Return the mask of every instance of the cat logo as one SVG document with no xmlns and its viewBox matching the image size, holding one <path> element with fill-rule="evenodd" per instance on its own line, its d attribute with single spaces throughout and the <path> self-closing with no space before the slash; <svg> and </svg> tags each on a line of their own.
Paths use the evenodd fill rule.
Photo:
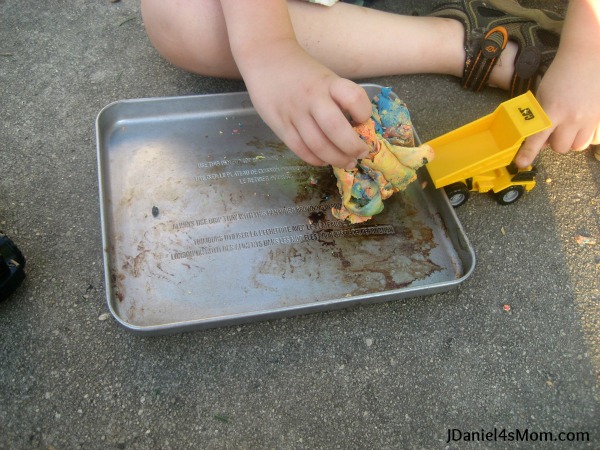
<svg viewBox="0 0 600 450">
<path fill-rule="evenodd" d="M 529 109 L 531 108 L 518 108 L 521 114 L 524 118 L 526 120 L 531 120 L 535 118 L 535 116 L 531 110 Z"/>
</svg>

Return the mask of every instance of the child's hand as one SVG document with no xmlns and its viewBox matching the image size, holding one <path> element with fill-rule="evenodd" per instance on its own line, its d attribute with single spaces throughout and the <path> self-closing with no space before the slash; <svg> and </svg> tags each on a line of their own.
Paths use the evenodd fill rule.
<svg viewBox="0 0 600 450">
<path fill-rule="evenodd" d="M 275 44 L 259 55 L 253 55 L 251 63 L 239 66 L 255 108 L 265 122 L 292 151 L 309 164 L 316 165 L 330 164 L 342 168 L 350 168 L 355 166 L 357 159 L 368 155 L 369 148 L 357 135 L 345 114 L 349 115 L 354 122 L 361 123 L 367 120 L 371 115 L 371 102 L 363 88 L 350 81 L 339 77 L 330 70 L 309 56 L 296 42 L 287 41 Z"/>
<path fill-rule="evenodd" d="M 591 144 L 600 144 L 600 85 L 597 80 L 597 66 L 587 67 L 588 63 L 584 61 L 578 64 L 576 55 L 567 55 L 560 59 L 558 54 L 542 80 L 538 88 L 537 97 L 545 111 L 552 121 L 552 127 L 528 138 L 523 144 L 516 157 L 517 166 L 524 167 L 532 163 L 542 147 L 548 144 L 556 153 L 565 154 L 573 150 L 584 150 Z"/>
<path fill-rule="evenodd" d="M 526 139 L 518 153 L 515 161 L 520 168 L 531 164 L 541 149 L 547 144 L 556 152 L 564 154 L 572 150 L 584 150 L 592 144 L 600 144 L 600 84 L 597 78 L 597 71 L 600 64 L 600 3 L 591 0 L 586 1 L 570 2 L 557 55 L 542 79 L 537 92 L 537 97 L 545 111 L 552 121 L 552 127 Z"/>
</svg>

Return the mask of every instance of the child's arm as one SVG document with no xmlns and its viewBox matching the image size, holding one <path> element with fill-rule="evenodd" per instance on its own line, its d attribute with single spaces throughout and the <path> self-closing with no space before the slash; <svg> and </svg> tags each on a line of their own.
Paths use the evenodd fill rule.
<svg viewBox="0 0 600 450">
<path fill-rule="evenodd" d="M 583 150 L 591 144 L 600 144 L 600 83 L 598 79 L 598 69 L 600 65 L 600 0 L 572 0 L 569 5 L 562 33 L 559 49 L 555 58 L 542 80 L 537 91 L 537 98 L 553 123 L 553 127 L 527 139 L 518 153 L 516 163 L 523 168 L 532 162 L 546 142 L 558 153 L 566 153 L 572 150 Z"/>
<path fill-rule="evenodd" d="M 263 119 L 293 152 L 310 164 L 318 165 L 331 164 L 337 167 L 354 167 L 356 159 L 368 155 L 368 146 L 356 135 L 344 113 L 348 113 L 355 122 L 365 122 L 371 115 L 371 103 L 364 89 L 349 80 L 341 78 L 306 53 L 296 39 L 285 0 L 221 0 L 233 57 L 245 82 L 254 106 Z"/>
</svg>

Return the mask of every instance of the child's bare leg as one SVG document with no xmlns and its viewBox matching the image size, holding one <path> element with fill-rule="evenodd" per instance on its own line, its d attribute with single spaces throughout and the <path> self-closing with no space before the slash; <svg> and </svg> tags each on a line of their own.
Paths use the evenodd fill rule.
<svg viewBox="0 0 600 450">
<path fill-rule="evenodd" d="M 172 63 L 185 70 L 203 75 L 232 78 L 241 78 L 232 55 L 224 17 L 219 0 L 181 0 L 168 2 L 161 0 L 142 0 L 141 5 L 143 19 L 146 31 L 152 43 L 159 53 Z"/>
<path fill-rule="evenodd" d="M 464 27 L 456 20 L 429 17 L 403 16 L 341 3 L 329 8 L 301 1 L 291 0 L 289 4 L 290 15 L 298 41 L 310 55 L 344 78 L 357 79 L 368 77 L 417 73 L 435 73 L 462 76 L 465 57 L 464 44 Z M 241 77 L 231 53 L 225 22 L 219 1 L 214 0 L 182 0 L 178 2 L 165 2 L 161 0 L 142 0 L 142 11 L 147 32 L 154 45 L 163 56 L 174 64 L 188 71 L 210 76 L 237 78 Z M 512 72 L 516 45 L 510 42 L 491 74 L 489 83 L 502 88 L 507 88 Z"/>
</svg>

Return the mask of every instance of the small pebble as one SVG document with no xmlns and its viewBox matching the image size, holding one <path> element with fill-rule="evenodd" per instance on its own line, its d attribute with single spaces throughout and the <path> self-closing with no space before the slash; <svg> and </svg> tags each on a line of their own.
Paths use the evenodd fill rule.
<svg viewBox="0 0 600 450">
<path fill-rule="evenodd" d="M 588 236 L 580 235 L 575 236 L 575 240 L 580 246 L 591 245 L 596 245 L 596 240 Z"/>
</svg>

